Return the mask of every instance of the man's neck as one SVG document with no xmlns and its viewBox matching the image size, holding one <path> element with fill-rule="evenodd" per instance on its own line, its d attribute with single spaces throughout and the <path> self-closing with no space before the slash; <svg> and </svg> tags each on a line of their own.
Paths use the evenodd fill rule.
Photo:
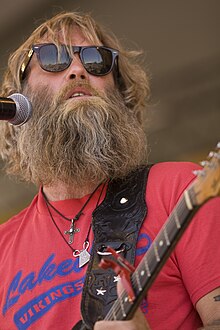
<svg viewBox="0 0 220 330">
<path fill-rule="evenodd" d="M 99 182 L 95 183 L 88 183 L 88 185 L 82 186 L 77 186 L 73 185 L 69 186 L 61 182 L 58 182 L 58 183 L 50 185 L 51 186 L 43 186 L 43 190 L 49 201 L 56 201 L 68 199 L 77 198 L 81 198 L 87 195 L 92 193 L 95 189 L 98 186 Z"/>
</svg>

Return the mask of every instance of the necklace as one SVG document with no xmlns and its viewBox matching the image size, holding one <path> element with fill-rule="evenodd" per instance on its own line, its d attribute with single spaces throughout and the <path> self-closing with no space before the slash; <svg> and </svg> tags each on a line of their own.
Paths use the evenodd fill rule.
<svg viewBox="0 0 220 330">
<path fill-rule="evenodd" d="M 73 218 L 69 218 L 65 216 L 50 203 L 42 188 L 42 194 L 46 203 L 48 209 L 48 205 L 51 208 L 64 219 L 71 222 L 70 229 L 65 231 L 64 234 L 70 235 L 69 236 L 69 244 L 72 244 L 74 239 L 74 234 L 80 231 L 80 229 L 75 227 L 75 222 L 79 219 L 82 214 L 83 216 L 83 211 L 96 192 L 101 185 L 103 183 L 100 183 L 91 194 L 80 210 Z M 50 211 L 50 215 L 51 217 L 51 213 Z"/>
<path fill-rule="evenodd" d="M 95 188 L 95 189 L 91 194 L 80 210 L 76 215 L 76 216 L 72 218 L 68 218 L 65 216 L 50 203 L 47 197 L 43 191 L 43 187 L 41 191 L 47 207 L 48 212 L 53 223 L 66 244 L 67 244 L 72 251 L 73 256 L 75 257 L 79 257 L 79 267 L 81 267 L 87 263 L 90 259 L 90 255 L 88 251 L 87 251 L 89 247 L 89 236 L 91 229 L 91 222 L 90 224 L 86 238 L 83 244 L 83 246 L 81 250 L 77 249 L 75 249 L 69 244 L 72 244 L 74 234 L 80 231 L 80 229 L 79 228 L 75 228 L 75 221 L 77 221 L 83 213 L 82 211 L 84 210 L 86 206 L 92 198 L 97 190 L 101 186 L 102 182 Z M 68 243 L 63 234 L 54 219 L 51 211 L 50 208 L 51 208 L 64 219 L 68 221 L 71 221 L 71 225 L 69 230 L 64 232 L 64 234 L 69 234 L 69 239 Z M 102 194 L 106 183 L 105 181 L 102 188 L 96 204 L 96 209 L 99 204 Z"/>
</svg>

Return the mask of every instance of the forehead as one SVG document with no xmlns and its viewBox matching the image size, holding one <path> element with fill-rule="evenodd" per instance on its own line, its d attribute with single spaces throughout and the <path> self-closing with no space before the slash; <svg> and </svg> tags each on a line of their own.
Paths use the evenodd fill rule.
<svg viewBox="0 0 220 330">
<path fill-rule="evenodd" d="M 52 42 L 57 44 L 76 45 L 101 45 L 101 43 L 97 36 L 90 33 L 90 31 L 84 30 L 82 30 L 79 26 L 75 25 L 67 29 L 63 29 L 58 31 L 56 31 L 52 34 L 46 33 L 46 35 L 40 40 L 43 42 Z"/>
</svg>

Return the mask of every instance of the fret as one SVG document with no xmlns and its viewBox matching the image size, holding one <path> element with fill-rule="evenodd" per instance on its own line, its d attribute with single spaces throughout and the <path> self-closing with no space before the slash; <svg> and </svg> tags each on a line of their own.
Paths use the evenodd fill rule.
<svg viewBox="0 0 220 330">
<path fill-rule="evenodd" d="M 189 193 L 186 189 L 184 192 L 184 196 L 187 208 L 190 210 L 194 209 L 193 208 L 193 204 L 192 206 L 191 200 L 189 194 Z"/>
<path fill-rule="evenodd" d="M 156 241 L 151 244 L 153 244 L 154 252 L 156 257 L 156 261 L 159 262 L 160 261 L 160 257 L 158 251 L 158 249 L 156 245 Z"/>
<path fill-rule="evenodd" d="M 163 232 L 164 236 L 167 246 L 171 245 L 170 244 L 170 241 L 168 235 L 166 225 L 164 225 Z"/>
<path fill-rule="evenodd" d="M 144 265 L 147 272 L 147 276 L 150 277 L 151 275 L 151 274 L 148 262 L 147 257 L 148 256 L 144 256 L 143 261 L 144 259 Z"/>
<path fill-rule="evenodd" d="M 126 317 L 127 315 L 125 312 L 123 300 L 122 301 L 121 297 L 119 297 L 119 301 L 121 309 L 121 310 L 123 317 Z"/>
<path fill-rule="evenodd" d="M 139 291 L 142 291 L 142 287 L 140 281 L 139 274 L 137 270 L 135 273 L 135 275 L 136 279 Z"/>
<path fill-rule="evenodd" d="M 181 226 L 177 212 L 176 207 L 173 211 L 174 218 L 175 220 L 176 226 L 179 230 L 181 227 Z"/>
</svg>

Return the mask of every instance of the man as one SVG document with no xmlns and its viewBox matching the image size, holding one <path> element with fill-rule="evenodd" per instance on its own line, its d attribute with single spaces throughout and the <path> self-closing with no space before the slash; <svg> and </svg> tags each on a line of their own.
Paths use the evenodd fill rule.
<svg viewBox="0 0 220 330">
<path fill-rule="evenodd" d="M 147 76 L 136 61 L 138 53 L 124 50 L 115 36 L 108 33 L 89 16 L 72 13 L 63 13 L 54 17 L 37 28 L 23 45 L 11 56 L 2 87 L 2 95 L 7 96 L 15 92 L 23 93 L 31 102 L 33 109 L 32 117 L 27 123 L 20 127 L 1 122 L 1 154 L 6 163 L 8 173 L 16 175 L 39 186 L 39 192 L 29 207 L 2 225 L 0 230 L 1 244 L 0 324 L 1 330 L 24 329 L 70 329 L 81 319 L 80 306 L 88 291 L 92 291 L 97 283 L 90 284 L 91 264 L 98 254 L 105 255 L 107 251 L 95 250 L 99 233 L 109 235 L 114 218 L 109 223 L 103 215 L 101 227 L 96 223 L 104 207 L 106 198 L 110 198 L 110 213 L 120 217 L 120 207 L 129 220 L 128 226 L 132 227 L 138 208 L 146 215 L 139 232 L 131 230 L 132 243 L 138 233 L 136 251 L 135 266 L 137 266 L 186 188 L 196 178 L 192 172 L 199 166 L 189 163 L 170 163 L 156 164 L 151 168 L 146 186 L 140 181 L 128 189 L 131 172 L 135 178 L 146 169 L 148 151 L 142 127 L 142 117 L 149 89 Z M 196 329 L 204 325 L 214 324 L 220 320 L 220 267 L 218 259 L 220 228 L 218 224 L 220 213 L 219 198 L 214 198 L 203 206 L 198 212 L 147 294 L 147 298 L 129 321 L 100 321 L 95 323 L 94 329 L 148 329 L 147 320 L 151 329 Z M 102 274 L 100 285 L 93 296 L 96 314 L 96 300 L 103 299 L 103 307 L 111 294 Z M 114 237 L 121 237 L 127 228 L 119 230 L 115 222 Z M 110 194 L 112 185 L 116 191 L 118 182 L 122 182 L 123 189 L 116 194 Z M 126 243 L 115 250 L 129 253 L 130 245 Z M 86 298 L 82 305 L 82 310 L 88 309 Z M 118 211 L 113 207 L 117 201 L 119 195 Z M 190 209 L 191 201 L 187 194 L 187 204 Z M 93 318 L 92 314 L 86 313 L 86 318 Z M 94 282 L 99 277 L 97 268 Z M 130 204 L 130 195 L 135 201 Z M 135 213 L 129 213 L 133 206 Z M 128 195 L 120 195 L 124 190 Z M 137 196 L 132 192 L 137 189 Z M 175 217 L 177 226 L 179 218 Z M 166 237 L 167 246 L 170 240 Z"/>
</svg>

